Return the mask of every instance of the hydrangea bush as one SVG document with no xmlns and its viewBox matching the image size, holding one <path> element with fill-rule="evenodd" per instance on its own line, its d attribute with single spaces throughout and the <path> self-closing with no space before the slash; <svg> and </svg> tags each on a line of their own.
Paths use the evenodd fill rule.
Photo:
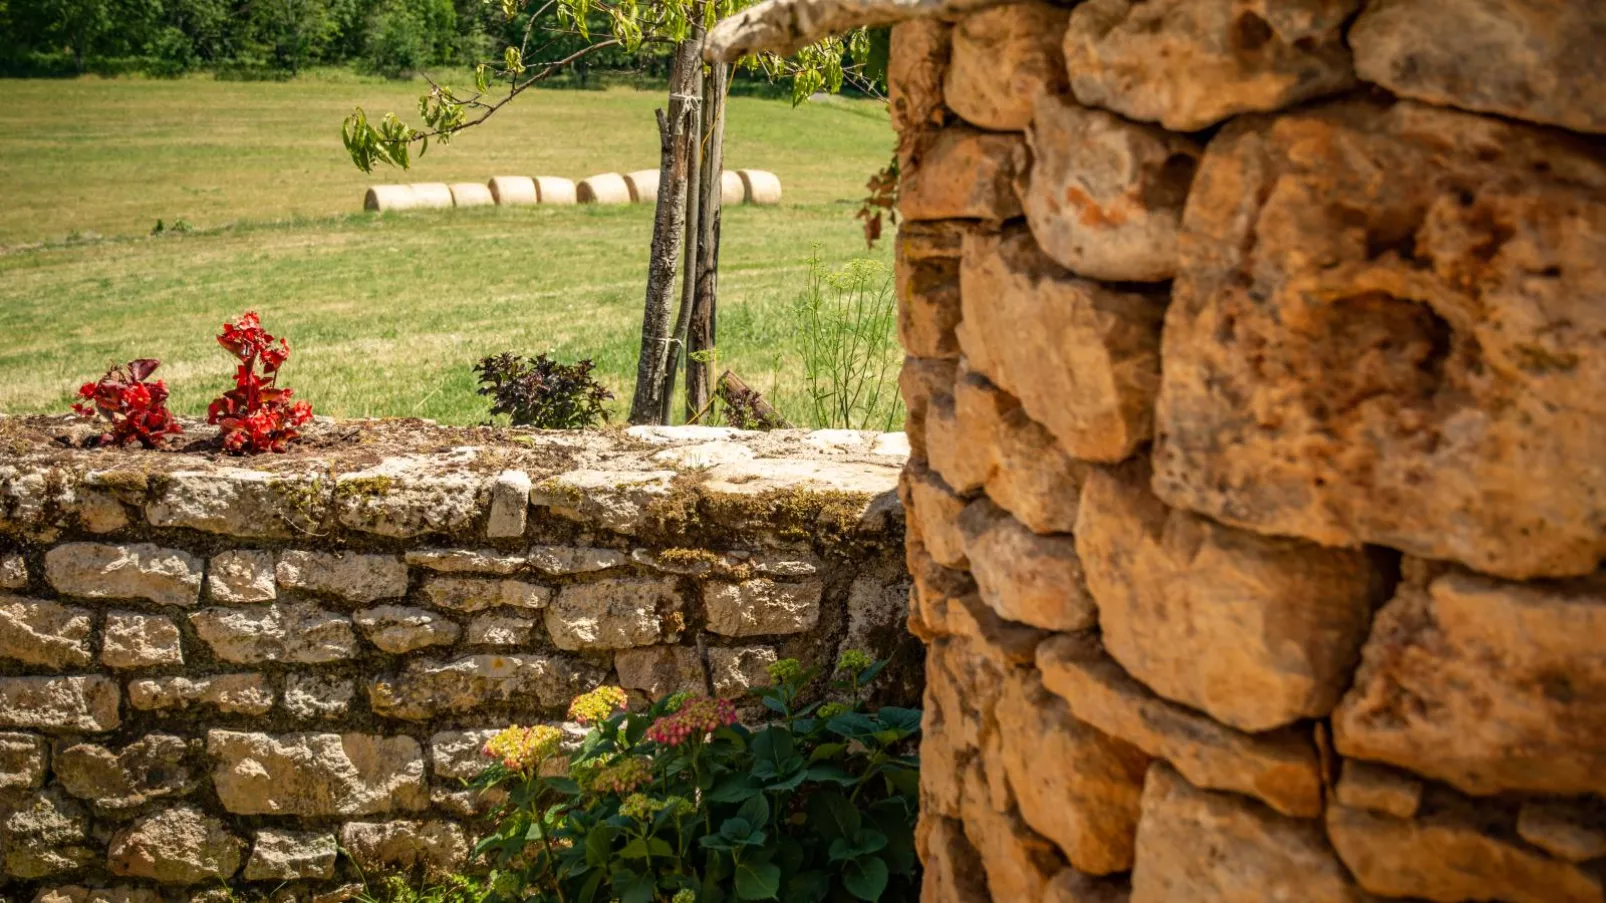
<svg viewBox="0 0 1606 903">
<path fill-rule="evenodd" d="M 617 687 L 603 687 L 574 699 L 569 717 L 591 729 L 576 750 L 562 751 L 560 730 L 546 726 L 507 728 L 487 742 L 484 753 L 494 761 L 474 786 L 506 790 L 491 833 L 475 847 L 491 864 L 485 903 L 723 903 L 727 901 L 916 901 L 920 887 L 913 832 L 917 811 L 918 763 L 909 747 L 921 724 L 919 710 L 887 707 L 868 712 L 862 693 L 886 664 L 852 651 L 842 655 L 831 681 L 836 701 L 803 704 L 803 692 L 820 674 L 789 659 L 771 665 L 772 685 L 755 691 L 771 717 L 763 726 L 744 726 L 732 701 L 683 693 L 663 698 L 642 711 L 627 711 L 627 694 Z M 552 775 L 567 756 L 567 776 Z"/>
</svg>

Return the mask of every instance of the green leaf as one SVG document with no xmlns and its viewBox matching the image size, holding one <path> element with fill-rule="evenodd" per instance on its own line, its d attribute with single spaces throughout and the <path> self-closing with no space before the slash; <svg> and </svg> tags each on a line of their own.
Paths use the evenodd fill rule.
<svg viewBox="0 0 1606 903">
<path fill-rule="evenodd" d="M 738 816 L 726 819 L 720 824 L 719 835 L 729 841 L 735 842 L 746 839 L 754 830 L 754 826 L 746 819 Z"/>
<path fill-rule="evenodd" d="M 619 903 L 652 903 L 656 895 L 656 884 L 652 875 L 637 873 L 630 871 L 631 878 L 621 889 L 617 874 L 612 885 L 618 894 Z"/>
<path fill-rule="evenodd" d="M 882 707 L 875 715 L 884 728 L 903 731 L 912 734 L 920 729 L 922 717 L 922 712 L 917 709 L 890 707 Z"/>
<path fill-rule="evenodd" d="M 847 744 L 839 742 L 830 742 L 818 745 L 809 756 L 809 762 L 814 763 L 826 759 L 833 758 L 847 750 Z"/>
<path fill-rule="evenodd" d="M 607 874 L 599 869 L 592 873 L 582 886 L 579 894 L 576 903 L 590 903 L 595 899 L 602 882 Z"/>
<path fill-rule="evenodd" d="M 872 903 L 879 900 L 887 885 L 889 877 L 887 865 L 881 858 L 874 856 L 868 856 L 850 861 L 844 865 L 841 873 L 844 887 L 857 898 Z"/>
<path fill-rule="evenodd" d="M 856 858 L 881 851 L 887 846 L 888 837 L 876 829 L 863 828 L 853 833 L 852 838 L 840 837 L 832 841 L 829 850 L 830 861 L 834 862 Z"/>
<path fill-rule="evenodd" d="M 827 723 L 827 730 L 849 739 L 864 739 L 873 736 L 879 728 L 877 722 L 868 716 L 857 712 L 848 712 L 831 718 Z"/>
<path fill-rule="evenodd" d="M 806 871 L 795 874 L 787 880 L 782 903 L 822 903 L 830 890 L 830 877 L 822 871 Z"/>
<path fill-rule="evenodd" d="M 780 888 L 781 870 L 778 866 L 768 862 L 750 861 L 737 862 L 735 874 L 735 885 L 738 898 L 742 900 L 766 900 L 776 898 Z M 630 903 L 622 899 L 620 903 Z"/>
<path fill-rule="evenodd" d="M 705 797 L 709 801 L 717 803 L 738 803 L 743 802 L 762 792 L 761 787 L 751 776 L 743 774 L 729 776 L 719 781 Z"/>
<path fill-rule="evenodd" d="M 827 791 L 814 794 L 808 799 L 807 808 L 809 820 L 817 834 L 828 841 L 841 837 L 850 838 L 860 829 L 862 822 L 860 814 L 850 801 L 836 791 Z"/>
<path fill-rule="evenodd" d="M 612 843 L 616 835 L 616 831 L 605 824 L 599 824 L 587 833 L 585 841 L 585 856 L 588 863 L 594 866 L 606 866 L 609 862 Z"/>
<path fill-rule="evenodd" d="M 848 772 L 839 764 L 832 762 L 827 762 L 811 766 L 807 771 L 807 780 L 824 783 L 835 783 L 845 786 L 850 786 L 858 782 L 858 778 Z"/>
<path fill-rule="evenodd" d="M 770 816 L 770 806 L 763 795 L 759 794 L 750 798 L 743 803 L 738 810 L 737 815 L 748 822 L 756 828 L 761 828 L 769 824 Z"/>
</svg>

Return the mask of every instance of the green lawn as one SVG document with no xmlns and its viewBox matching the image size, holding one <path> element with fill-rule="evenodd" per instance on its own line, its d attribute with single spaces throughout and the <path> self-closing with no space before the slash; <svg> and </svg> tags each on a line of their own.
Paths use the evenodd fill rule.
<svg viewBox="0 0 1606 903">
<path fill-rule="evenodd" d="M 481 181 L 495 174 L 584 175 L 656 167 L 655 92 L 534 91 L 447 147 L 432 148 L 411 173 L 359 173 L 339 145 L 338 121 L 352 106 L 411 113 L 421 85 L 311 77 L 286 84 L 139 80 L 7 81 L 0 116 L 0 309 L 0 412 L 63 411 L 72 390 L 116 359 L 159 356 L 178 411 L 198 415 L 227 382 L 229 365 L 210 338 L 223 319 L 248 308 L 261 311 L 270 330 L 290 336 L 296 352 L 284 378 L 323 413 L 345 416 L 420 416 L 461 424 L 485 418 L 469 367 L 480 356 L 505 349 L 594 358 L 623 404 L 633 375 L 651 222 L 651 208 L 509 208 L 371 215 L 357 213 L 365 186 L 378 181 Z M 798 334 L 788 308 L 801 288 L 811 247 L 833 268 L 866 253 L 853 215 L 867 176 L 885 162 L 892 140 L 881 104 L 838 99 L 794 109 L 784 101 L 733 98 L 727 130 L 728 164 L 768 169 L 780 175 L 787 197 L 780 208 L 736 208 L 725 215 L 722 250 L 720 360 L 793 412 L 801 389 Z M 188 221 L 197 232 L 146 237 L 156 219 Z M 885 242 L 870 256 L 891 264 Z"/>
</svg>

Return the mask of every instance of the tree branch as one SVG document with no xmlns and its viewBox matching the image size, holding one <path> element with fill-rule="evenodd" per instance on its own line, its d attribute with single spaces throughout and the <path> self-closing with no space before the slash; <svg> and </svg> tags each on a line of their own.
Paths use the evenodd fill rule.
<svg viewBox="0 0 1606 903">
<path fill-rule="evenodd" d="M 1014 0 L 766 0 L 719 22 L 709 33 L 703 49 L 704 59 L 713 62 L 733 62 L 763 50 L 785 56 L 827 37 L 848 32 L 860 27 L 878 27 L 918 18 L 957 15 L 1004 4 Z"/>
</svg>

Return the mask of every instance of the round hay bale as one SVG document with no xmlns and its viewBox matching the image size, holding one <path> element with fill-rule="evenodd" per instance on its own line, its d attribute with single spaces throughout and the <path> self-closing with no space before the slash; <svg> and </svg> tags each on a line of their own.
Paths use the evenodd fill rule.
<svg viewBox="0 0 1606 903">
<path fill-rule="evenodd" d="M 495 202 L 505 206 L 538 204 L 540 200 L 536 181 L 526 176 L 499 176 L 489 179 L 488 188 Z"/>
<path fill-rule="evenodd" d="M 779 179 L 772 173 L 766 171 L 745 169 L 737 171 L 745 187 L 746 202 L 751 204 L 770 205 L 778 204 L 783 196 Z"/>
<path fill-rule="evenodd" d="M 364 200 L 364 209 L 368 211 L 386 211 L 411 209 L 417 204 L 411 185 L 376 185 L 367 189 Z"/>
<path fill-rule="evenodd" d="M 657 199 L 660 174 L 658 170 L 644 170 L 627 173 L 623 176 L 630 192 L 630 198 L 633 203 L 655 203 Z"/>
<path fill-rule="evenodd" d="M 746 201 L 746 190 L 742 178 L 736 171 L 721 170 L 721 201 L 723 205 L 736 205 Z"/>
<path fill-rule="evenodd" d="M 449 208 L 453 206 L 453 197 L 450 187 L 444 183 L 415 183 L 410 186 L 415 198 L 415 208 Z"/>
<path fill-rule="evenodd" d="M 476 183 L 450 183 L 449 188 L 455 207 L 467 207 L 490 206 L 495 205 L 495 199 L 487 185 Z"/>
<path fill-rule="evenodd" d="M 577 186 L 577 199 L 579 203 L 594 203 L 608 205 L 628 204 L 631 200 L 630 190 L 623 176 L 617 173 L 603 173 L 580 181 Z"/>
<path fill-rule="evenodd" d="M 540 203 L 544 205 L 573 205 L 577 203 L 577 190 L 575 182 L 565 178 L 545 176 L 539 176 L 534 179 L 537 195 Z"/>
</svg>

